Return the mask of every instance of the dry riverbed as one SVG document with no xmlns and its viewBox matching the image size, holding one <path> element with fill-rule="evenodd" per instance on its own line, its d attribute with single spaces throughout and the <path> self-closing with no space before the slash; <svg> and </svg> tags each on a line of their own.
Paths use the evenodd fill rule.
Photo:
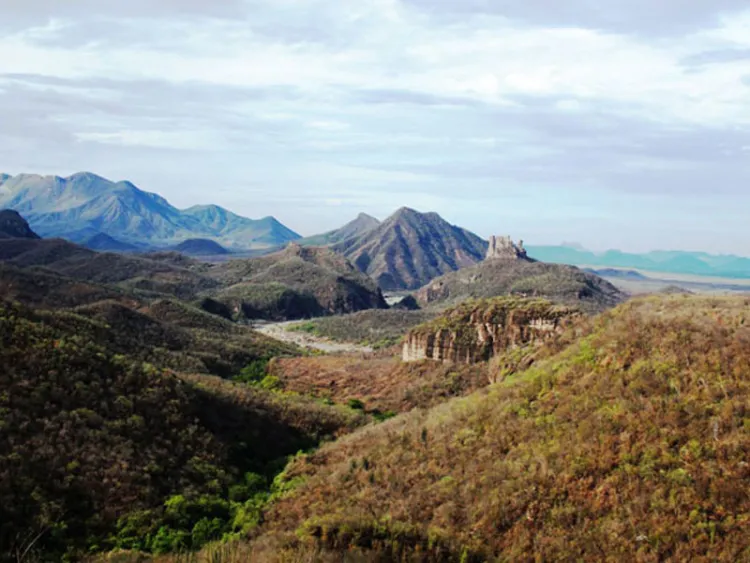
<svg viewBox="0 0 750 563">
<path fill-rule="evenodd" d="M 350 343 L 341 343 L 322 338 L 303 332 L 290 330 L 293 326 L 298 325 L 301 321 L 288 321 L 275 323 L 267 322 L 258 322 L 252 327 L 257 331 L 265 335 L 280 341 L 294 344 L 303 348 L 321 351 L 327 353 L 373 353 L 372 347 L 359 345 Z"/>
</svg>

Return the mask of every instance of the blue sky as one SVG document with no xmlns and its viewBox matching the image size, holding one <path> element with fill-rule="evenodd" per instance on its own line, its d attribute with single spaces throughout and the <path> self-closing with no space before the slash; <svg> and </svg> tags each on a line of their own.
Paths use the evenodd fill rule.
<svg viewBox="0 0 750 563">
<path fill-rule="evenodd" d="M 179 0 L 109 2 L 90 0 L 0 0 L 0 171 L 67 175 L 84 169 L 161 194 L 180 207 L 213 202 L 254 218 L 271 214 L 305 235 L 336 227 L 363 210 L 382 218 L 403 204 L 441 215 L 482 235 L 509 234 L 535 245 L 575 240 L 592 249 L 618 248 L 633 251 L 661 248 L 750 253 L 750 9 L 740 0 L 525 1 L 497 0 Z"/>
</svg>

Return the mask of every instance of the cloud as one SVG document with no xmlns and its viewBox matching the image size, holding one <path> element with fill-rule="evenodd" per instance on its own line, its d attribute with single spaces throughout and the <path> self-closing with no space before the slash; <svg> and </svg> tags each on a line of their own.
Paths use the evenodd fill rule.
<svg viewBox="0 0 750 563">
<path fill-rule="evenodd" d="M 0 170 L 67 174 L 84 168 L 119 179 L 127 178 L 182 205 L 216 202 L 251 216 L 275 215 L 303 233 L 327 230 L 364 210 L 382 217 L 398 205 L 432 208 L 481 233 L 513 231 L 529 239 L 549 237 L 619 241 L 620 231 L 598 232 L 602 225 L 623 225 L 643 240 L 651 240 L 658 229 L 675 231 L 686 245 L 706 242 L 684 226 L 688 223 L 738 232 L 737 240 L 748 240 L 743 220 L 732 213 L 748 200 L 750 125 L 747 77 L 750 73 L 750 14 L 739 1 L 594 2 L 590 1 L 370 0 L 343 3 L 332 0 L 256 0 L 131 2 L 0 0 L 3 16 L 0 26 Z M 730 208 L 729 218 L 710 220 L 700 209 Z"/>
</svg>

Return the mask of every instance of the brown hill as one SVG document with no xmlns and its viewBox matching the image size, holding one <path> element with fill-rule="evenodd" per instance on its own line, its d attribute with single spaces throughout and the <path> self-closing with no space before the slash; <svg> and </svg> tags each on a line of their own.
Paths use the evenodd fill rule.
<svg viewBox="0 0 750 563">
<path fill-rule="evenodd" d="M 374 229 L 358 237 L 346 240 L 332 247 L 342 253 L 363 272 L 368 273 L 384 290 L 417 289 L 437 276 L 475 264 L 483 258 L 487 249 L 487 242 L 466 230 L 449 224 L 434 212 L 424 214 L 408 208 L 402 208 Z"/>
<path fill-rule="evenodd" d="M 213 268 L 210 275 L 224 286 L 215 296 L 221 301 L 231 303 L 234 310 L 249 318 L 288 319 L 354 312 L 367 309 L 387 307 L 380 290 L 372 280 L 352 266 L 344 257 L 327 248 L 303 247 L 293 243 L 284 250 L 275 254 L 248 260 L 237 260 L 220 264 Z"/>
<path fill-rule="evenodd" d="M 599 312 L 616 305 L 624 300 L 626 296 L 612 284 L 595 275 L 583 271 L 575 267 L 531 261 L 524 259 L 515 260 L 505 259 L 490 259 L 473 266 L 435 279 L 417 292 L 417 299 L 421 305 L 443 306 L 458 303 L 470 298 L 486 298 L 507 295 L 515 295 L 529 297 L 542 297 L 558 303 L 577 306 L 588 312 Z"/>
<path fill-rule="evenodd" d="M 746 457 L 749 450 L 748 403 L 750 399 L 749 301 L 747 299 L 651 298 L 630 302 L 588 322 L 569 335 L 570 344 L 532 367 L 465 399 L 458 399 L 428 411 L 415 411 L 375 427 L 370 427 L 301 459 L 287 474 L 302 484 L 293 493 L 279 501 L 266 516 L 267 534 L 250 547 L 251 561 L 282 561 L 284 549 L 315 554 L 317 549 L 356 561 L 480 562 L 480 561 L 745 561 L 750 548 L 750 469 Z M 327 560 L 319 550 L 315 560 Z"/>
</svg>

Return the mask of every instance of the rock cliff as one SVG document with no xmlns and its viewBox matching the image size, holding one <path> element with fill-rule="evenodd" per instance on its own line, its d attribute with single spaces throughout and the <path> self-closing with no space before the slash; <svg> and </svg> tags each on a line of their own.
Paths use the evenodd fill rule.
<svg viewBox="0 0 750 563">
<path fill-rule="evenodd" d="M 405 338 L 403 348 L 403 361 L 408 362 L 427 360 L 457 363 L 473 363 L 485 361 L 510 349 L 542 343 L 563 331 L 566 326 L 582 314 L 578 309 L 562 306 L 543 300 L 503 297 L 488 300 L 470 301 L 448 311 L 439 318 L 413 329 Z"/>
<path fill-rule="evenodd" d="M 490 236 L 488 249 L 485 260 L 500 259 L 527 259 L 527 253 L 523 246 L 523 240 L 517 244 L 512 241 L 511 237 L 502 237 Z"/>
</svg>

